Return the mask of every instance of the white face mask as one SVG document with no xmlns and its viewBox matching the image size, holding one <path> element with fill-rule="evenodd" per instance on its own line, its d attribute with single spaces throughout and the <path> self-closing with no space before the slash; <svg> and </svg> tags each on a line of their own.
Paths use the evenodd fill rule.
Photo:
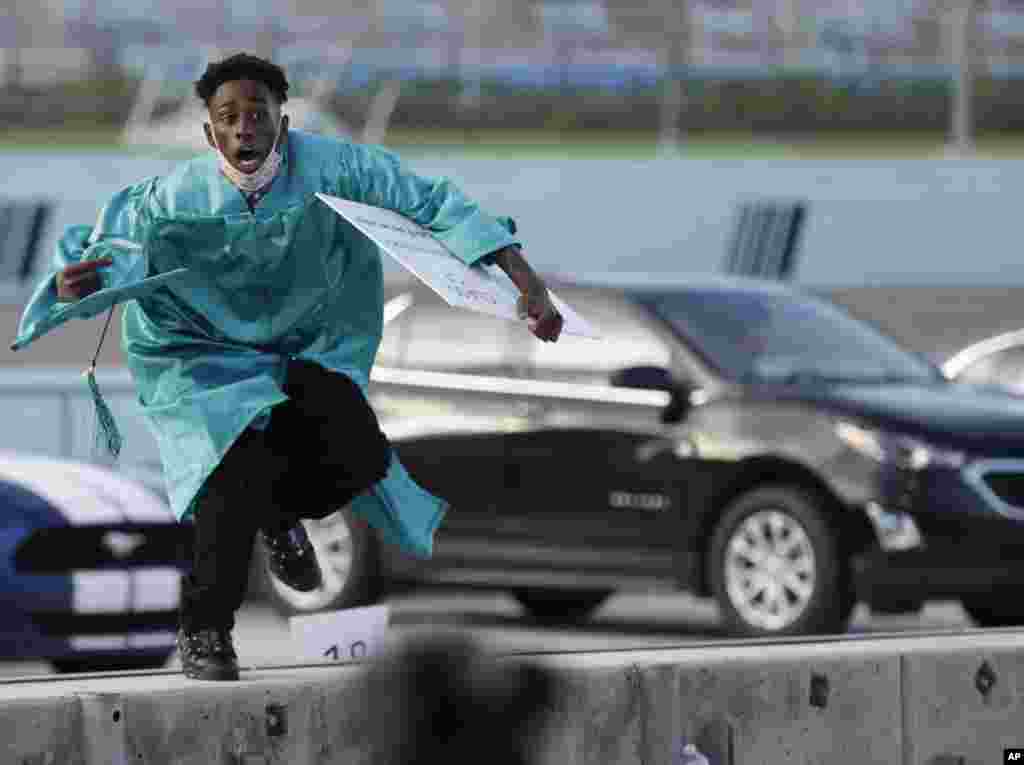
<svg viewBox="0 0 1024 765">
<path fill-rule="evenodd" d="M 283 120 L 282 116 L 274 139 L 273 147 L 259 168 L 250 173 L 246 173 L 233 166 L 221 150 L 215 132 L 210 128 L 216 148 L 221 170 L 231 183 L 241 190 L 250 193 L 258 191 L 266 186 L 276 177 L 283 160 L 278 144 Z"/>
</svg>

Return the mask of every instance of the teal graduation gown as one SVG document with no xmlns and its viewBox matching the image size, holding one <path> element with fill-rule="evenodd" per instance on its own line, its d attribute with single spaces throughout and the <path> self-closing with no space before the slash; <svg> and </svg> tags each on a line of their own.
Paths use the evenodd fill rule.
<svg viewBox="0 0 1024 765">
<path fill-rule="evenodd" d="M 149 178 L 117 193 L 102 210 L 94 226 L 70 226 L 59 241 L 50 274 L 38 285 L 24 311 L 13 348 L 21 348 L 69 319 L 91 317 L 122 301 L 122 344 L 141 406 L 158 444 L 171 505 L 179 521 L 190 517 L 199 490 L 239 435 L 249 426 L 264 423 L 271 407 L 287 399 L 281 387 L 289 358 L 308 359 L 352 378 L 365 392 L 382 333 L 382 266 L 378 247 L 315 197 L 316 191 L 395 211 L 428 229 L 467 265 L 488 261 L 495 251 L 518 242 L 512 220 L 488 215 L 446 178 L 425 178 L 409 171 L 387 150 L 293 130 L 288 133 L 282 170 L 252 213 L 240 191 L 221 174 L 213 151 L 182 164 L 166 176 Z M 417 485 L 395 456 L 384 479 L 354 500 L 349 508 L 372 524 L 384 539 L 417 556 L 429 557 L 434 533 L 448 507 L 445 502 Z M 109 255 L 115 264 L 100 271 L 103 289 L 78 303 L 57 303 L 54 274 L 70 263 Z"/>
</svg>

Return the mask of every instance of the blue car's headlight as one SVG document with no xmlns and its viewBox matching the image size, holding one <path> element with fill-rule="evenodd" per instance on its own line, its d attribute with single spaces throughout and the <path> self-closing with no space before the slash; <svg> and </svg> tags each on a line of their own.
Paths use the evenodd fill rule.
<svg viewBox="0 0 1024 765">
<path fill-rule="evenodd" d="M 879 463 L 912 470 L 920 470 L 932 466 L 958 468 L 966 462 L 966 454 L 961 451 L 941 448 L 915 437 L 892 433 L 843 420 L 835 424 L 836 435 L 848 446 L 858 453 Z"/>
</svg>

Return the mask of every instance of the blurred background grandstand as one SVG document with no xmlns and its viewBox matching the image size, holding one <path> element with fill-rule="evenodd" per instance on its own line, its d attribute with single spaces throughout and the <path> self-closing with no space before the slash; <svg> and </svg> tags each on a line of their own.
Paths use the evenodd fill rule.
<svg viewBox="0 0 1024 765">
<path fill-rule="evenodd" d="M 271 56 L 286 65 L 300 95 L 323 107 L 330 128 L 359 130 L 375 119 L 374 138 L 388 125 L 398 129 L 503 127 L 524 129 L 654 131 L 662 142 L 674 142 L 681 133 L 733 130 L 768 134 L 854 130 L 947 131 L 964 147 L 974 131 L 1024 128 L 1024 4 L 1018 0 L 658 0 L 641 4 L 625 0 L 346 0 L 175 0 L 9 0 L 0 16 L 0 124 L 9 127 L 75 122 L 123 127 L 140 108 L 158 115 L 189 94 L 189 85 L 212 54 L 244 49 Z M 143 85 L 159 81 L 159 93 Z"/>
</svg>

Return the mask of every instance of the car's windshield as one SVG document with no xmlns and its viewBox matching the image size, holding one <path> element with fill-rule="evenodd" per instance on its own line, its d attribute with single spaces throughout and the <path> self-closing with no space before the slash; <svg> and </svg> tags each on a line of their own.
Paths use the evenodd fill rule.
<svg viewBox="0 0 1024 765">
<path fill-rule="evenodd" d="M 796 382 L 802 380 L 904 380 L 911 381 L 940 379 L 939 371 L 923 359 L 906 350 L 867 324 L 857 320 L 829 302 L 804 295 L 708 288 L 645 295 L 639 299 L 681 335 L 723 375 L 738 380 Z"/>
</svg>

